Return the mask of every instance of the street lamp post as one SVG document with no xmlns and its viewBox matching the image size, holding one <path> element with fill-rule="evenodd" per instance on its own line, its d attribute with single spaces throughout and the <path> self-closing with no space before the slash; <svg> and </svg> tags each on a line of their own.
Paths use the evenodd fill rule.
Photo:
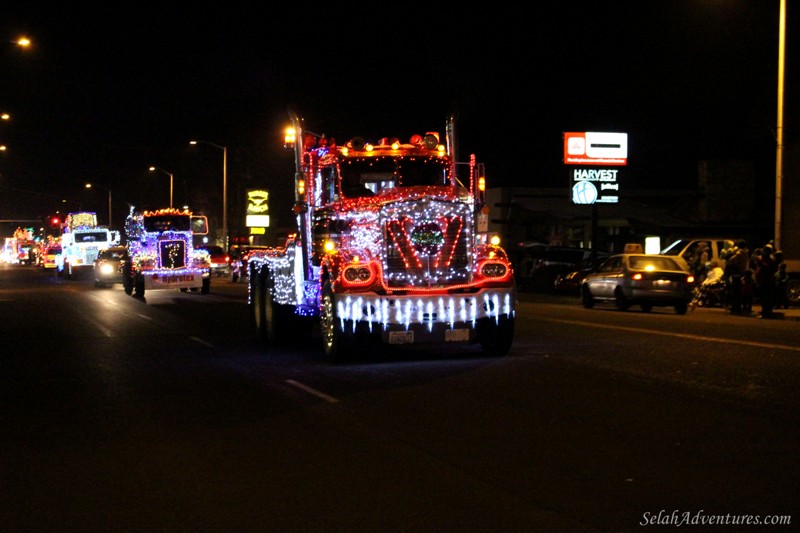
<svg viewBox="0 0 800 533">
<path fill-rule="evenodd" d="M 158 170 L 162 172 L 170 177 L 170 190 L 169 207 L 172 208 L 173 206 L 173 184 L 174 178 L 173 173 L 167 171 L 161 168 L 152 166 L 148 168 L 150 172 Z"/>
<path fill-rule="evenodd" d="M 228 242 L 227 207 L 227 147 L 216 144 L 208 141 L 198 140 L 191 140 L 189 144 L 194 145 L 199 143 L 203 144 L 207 144 L 223 151 L 223 184 L 222 207 L 222 227 L 223 233 L 222 237 L 223 243 L 223 248 L 227 250 Z"/>
<path fill-rule="evenodd" d="M 108 195 L 108 223 L 109 229 L 112 225 L 112 193 L 110 189 L 104 186 L 97 184 L 90 183 L 86 183 L 84 188 L 90 189 L 94 187 L 98 187 L 107 191 Z"/>
<path fill-rule="evenodd" d="M 785 54 L 786 30 L 786 0 L 781 0 L 780 4 L 779 25 L 779 42 L 778 75 L 777 112 L 776 137 L 776 178 L 774 247 L 776 251 L 781 249 L 782 215 L 783 164 L 783 120 L 784 88 Z"/>
</svg>

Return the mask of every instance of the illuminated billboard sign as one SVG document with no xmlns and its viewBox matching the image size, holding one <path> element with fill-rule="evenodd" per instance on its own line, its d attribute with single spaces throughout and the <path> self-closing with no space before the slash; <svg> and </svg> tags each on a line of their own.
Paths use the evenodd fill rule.
<svg viewBox="0 0 800 533">
<path fill-rule="evenodd" d="M 264 228 L 270 226 L 268 210 L 268 191 L 260 189 L 247 190 L 246 226 L 250 228 L 255 228 L 259 227 Z"/>
<path fill-rule="evenodd" d="M 567 132 L 563 134 L 564 146 L 563 162 L 567 165 L 591 165 L 614 166 L 623 166 L 627 164 L 627 133 L 595 132 Z"/>
<path fill-rule="evenodd" d="M 618 203 L 619 199 L 619 185 L 618 181 L 619 169 L 614 169 L 575 168 L 570 170 L 570 177 L 572 198 L 573 204 Z"/>
</svg>

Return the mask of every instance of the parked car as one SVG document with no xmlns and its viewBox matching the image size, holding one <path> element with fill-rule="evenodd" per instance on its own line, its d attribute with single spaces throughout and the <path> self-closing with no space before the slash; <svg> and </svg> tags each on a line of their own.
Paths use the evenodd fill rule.
<svg viewBox="0 0 800 533">
<path fill-rule="evenodd" d="M 553 291 L 560 293 L 566 293 L 579 295 L 582 283 L 586 276 L 591 273 L 594 269 L 590 258 L 581 262 L 576 269 L 557 274 L 553 283 Z M 598 252 L 596 263 L 599 264 L 612 254 L 605 252 Z"/>
<path fill-rule="evenodd" d="M 42 253 L 42 257 L 41 264 L 43 268 L 48 269 L 55 269 L 57 256 L 61 255 L 62 251 L 60 244 L 50 244 L 45 247 Z"/>
<path fill-rule="evenodd" d="M 215 245 L 202 245 L 196 247 L 196 250 L 205 250 L 210 255 L 211 271 L 211 276 L 216 277 L 226 276 L 230 274 L 231 268 L 231 261 L 230 257 L 221 246 Z"/>
<path fill-rule="evenodd" d="M 654 306 L 672 306 L 677 314 L 685 314 L 692 298 L 695 281 L 691 272 L 674 258 L 656 254 L 617 254 L 609 257 L 596 270 L 585 277 L 581 287 L 581 296 L 584 307 L 593 308 L 596 302 L 614 302 L 619 310 L 627 310 L 632 305 L 640 305 L 643 312 L 650 312 Z"/>
<path fill-rule="evenodd" d="M 99 252 L 94 264 L 94 278 L 96 287 L 107 287 L 115 283 L 122 283 L 123 279 L 123 269 L 127 259 L 127 248 L 124 246 L 112 246 Z"/>
<path fill-rule="evenodd" d="M 525 243 L 519 244 L 516 253 L 517 258 L 515 270 L 518 276 L 518 285 L 521 290 L 544 291 L 552 290 L 556 277 L 581 268 L 590 262 L 591 250 L 586 248 L 558 246 L 551 246 L 540 243 Z"/>
</svg>

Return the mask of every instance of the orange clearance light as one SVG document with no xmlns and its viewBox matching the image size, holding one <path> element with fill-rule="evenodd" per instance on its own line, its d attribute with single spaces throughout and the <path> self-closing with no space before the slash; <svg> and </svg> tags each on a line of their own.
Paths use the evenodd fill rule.
<svg viewBox="0 0 800 533">
<path fill-rule="evenodd" d="M 485 178 L 484 176 L 480 176 L 478 179 L 478 187 L 479 191 L 484 192 L 485 190 Z"/>
<path fill-rule="evenodd" d="M 690 283 L 694 283 L 695 281 L 695 277 L 693 275 L 689 275 L 687 278 L 687 282 Z"/>
<path fill-rule="evenodd" d="M 298 182 L 297 187 L 297 191 L 300 196 L 303 196 L 305 192 L 305 180 L 303 179 L 299 179 Z"/>
<path fill-rule="evenodd" d="M 364 149 L 369 152 L 373 151 L 374 147 L 372 144 L 368 143 L 369 144 L 366 144 Z"/>
<path fill-rule="evenodd" d="M 391 145 L 392 150 L 398 150 L 400 147 L 400 142 L 397 140 L 393 140 L 392 144 Z"/>
<path fill-rule="evenodd" d="M 497 235 L 493 235 L 490 240 L 490 243 L 495 246 L 498 246 L 500 243 L 500 237 Z"/>
<path fill-rule="evenodd" d="M 643 277 L 641 273 L 635 273 L 632 277 L 632 279 L 638 281 L 643 279 Z"/>
</svg>

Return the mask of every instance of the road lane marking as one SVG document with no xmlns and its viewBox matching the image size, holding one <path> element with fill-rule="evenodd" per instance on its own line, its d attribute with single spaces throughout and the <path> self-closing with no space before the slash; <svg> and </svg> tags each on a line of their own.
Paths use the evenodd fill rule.
<svg viewBox="0 0 800 533">
<path fill-rule="evenodd" d="M 288 379 L 286 383 L 324 400 L 329 403 L 337 403 L 340 401 L 335 398 L 305 385 L 294 380 Z"/>
<path fill-rule="evenodd" d="M 205 341 L 204 340 L 194 336 L 189 336 L 190 339 L 195 341 L 196 342 L 204 345 L 210 347 L 215 347 L 212 343 Z"/>
<path fill-rule="evenodd" d="M 676 333 L 672 333 L 649 329 L 610 325 L 579 321 L 546 318 L 547 321 L 576 325 L 588 326 L 598 328 L 628 331 L 638 333 L 645 333 L 711 342 L 715 342 L 729 344 L 734 344 L 753 347 L 777 349 L 800 352 L 800 347 L 787 345 L 752 341 L 748 341 L 725 338 L 704 336 L 694 334 Z"/>
</svg>

